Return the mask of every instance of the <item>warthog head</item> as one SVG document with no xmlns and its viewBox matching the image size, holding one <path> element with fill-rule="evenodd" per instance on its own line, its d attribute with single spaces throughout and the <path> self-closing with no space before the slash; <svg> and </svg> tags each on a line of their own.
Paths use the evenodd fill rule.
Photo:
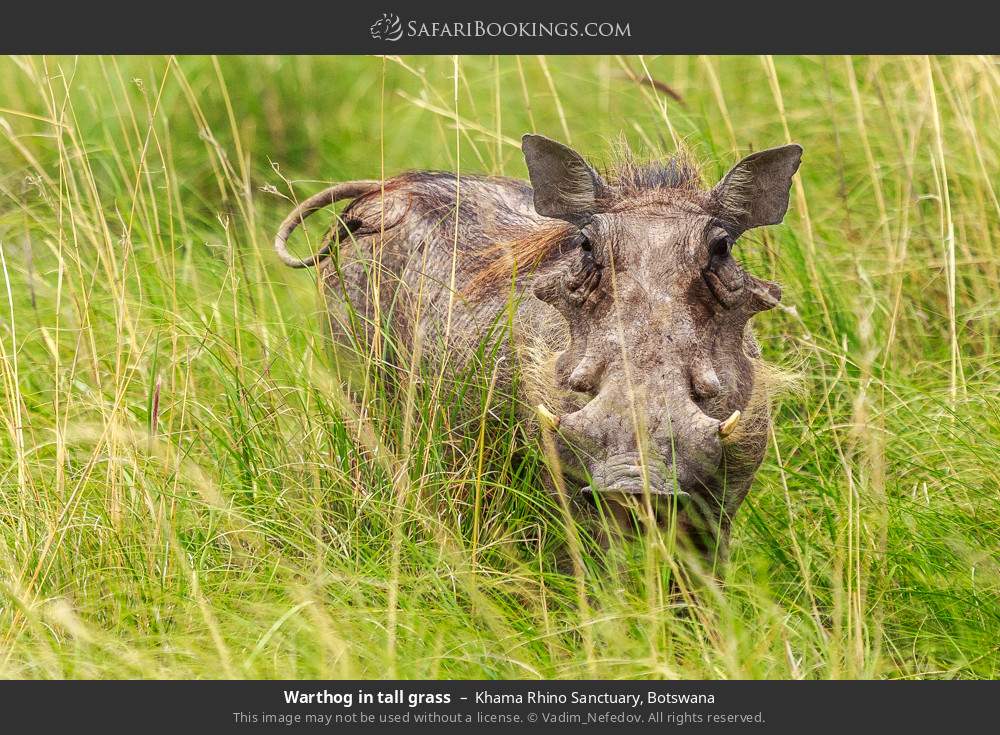
<svg viewBox="0 0 1000 735">
<path fill-rule="evenodd" d="M 742 160 L 711 190 L 702 189 L 694 170 L 680 159 L 652 167 L 627 164 L 605 180 L 573 150 L 541 136 L 526 135 L 522 141 L 537 214 L 564 222 L 553 224 L 561 233 L 551 255 L 541 263 L 533 285 L 534 295 L 559 311 L 568 323 L 570 343 L 555 361 L 555 381 L 576 399 L 553 411 L 539 409 L 556 432 L 565 477 L 585 488 L 620 502 L 628 498 L 668 499 L 699 508 L 702 519 L 724 527 L 746 493 L 763 456 L 769 422 L 766 401 L 754 401 L 757 348 L 748 328 L 750 317 L 779 303 L 780 287 L 747 273 L 733 255 L 734 242 L 748 229 L 781 222 L 788 206 L 791 180 L 800 163 L 801 146 L 789 145 L 759 152 Z"/>
</svg>

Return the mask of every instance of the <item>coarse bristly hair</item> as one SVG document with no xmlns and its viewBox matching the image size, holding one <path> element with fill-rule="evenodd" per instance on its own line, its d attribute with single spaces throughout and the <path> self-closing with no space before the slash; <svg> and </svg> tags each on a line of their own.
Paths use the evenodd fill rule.
<svg viewBox="0 0 1000 735">
<path fill-rule="evenodd" d="M 699 190 L 703 188 L 700 172 L 688 151 L 681 149 L 669 156 L 644 160 L 639 159 L 625 142 L 619 142 L 614 147 L 612 160 L 608 167 L 602 172 L 612 191 L 615 199 L 664 189 Z"/>
<path fill-rule="evenodd" d="M 704 191 L 700 173 L 691 156 L 684 149 L 666 158 L 640 161 L 625 143 L 621 142 L 615 146 L 611 162 L 600 170 L 607 186 L 598 201 L 599 208 L 609 211 L 628 204 L 630 200 L 660 195 L 667 196 L 676 191 L 695 192 Z M 531 272 L 571 240 L 578 231 L 577 227 L 567 222 L 554 221 L 541 227 L 527 229 L 497 243 L 488 251 L 484 265 L 475 276 L 466 293 L 473 298 L 481 298 L 503 284 L 509 284 L 511 278 Z"/>
</svg>

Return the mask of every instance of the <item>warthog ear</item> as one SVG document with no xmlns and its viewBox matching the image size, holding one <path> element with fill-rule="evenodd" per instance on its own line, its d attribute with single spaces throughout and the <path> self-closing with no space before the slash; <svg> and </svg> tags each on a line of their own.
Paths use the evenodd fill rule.
<svg viewBox="0 0 1000 735">
<path fill-rule="evenodd" d="M 780 223 L 787 211 L 792 177 L 799 167 L 803 148 L 796 143 L 756 152 L 745 158 L 733 167 L 712 191 L 720 206 L 722 217 L 741 232 L 756 227 Z"/>
<path fill-rule="evenodd" d="M 597 201 L 605 187 L 603 180 L 577 152 L 562 144 L 540 135 L 527 134 L 522 137 L 522 148 L 534 193 L 534 204 L 536 212 L 542 216 L 561 219 L 580 225 L 585 224 L 597 210 Z"/>
</svg>

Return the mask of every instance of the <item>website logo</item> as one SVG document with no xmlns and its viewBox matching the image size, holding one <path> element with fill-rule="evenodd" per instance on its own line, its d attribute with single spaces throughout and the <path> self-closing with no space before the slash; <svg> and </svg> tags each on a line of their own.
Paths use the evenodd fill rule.
<svg viewBox="0 0 1000 735">
<path fill-rule="evenodd" d="M 370 31 L 371 37 L 376 40 L 381 40 L 393 42 L 399 40 L 403 34 L 403 29 L 401 21 L 398 15 L 390 13 L 383 13 L 380 19 L 370 26 Z"/>
<path fill-rule="evenodd" d="M 411 19 L 404 25 L 396 13 L 382 13 L 381 17 L 369 28 L 372 39 L 394 43 L 402 38 L 476 38 L 556 38 L 563 39 L 586 38 L 631 38 L 630 22 L 621 20 L 587 21 L 568 20 L 558 21 L 519 21 L 497 22 L 478 20 L 446 21 Z"/>
</svg>

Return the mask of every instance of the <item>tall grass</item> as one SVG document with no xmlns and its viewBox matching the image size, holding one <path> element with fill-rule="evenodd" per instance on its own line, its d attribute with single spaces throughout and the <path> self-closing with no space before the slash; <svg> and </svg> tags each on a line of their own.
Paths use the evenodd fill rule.
<svg viewBox="0 0 1000 735">
<path fill-rule="evenodd" d="M 0 365 L 0 677 L 1000 677 L 1000 264 L 1000 106 L 1000 70 L 990 58 L 487 58 L 108 58 L 10 58 L 0 62 Z M 273 231 L 292 203 L 329 182 L 428 167 L 524 176 L 517 140 L 532 129 L 600 155 L 622 133 L 640 150 L 691 149 L 713 182 L 741 154 L 794 139 L 806 152 L 786 223 L 741 242 L 738 254 L 753 271 L 785 285 L 784 308 L 756 318 L 766 358 L 800 371 L 805 390 L 781 399 L 765 465 L 735 524 L 727 585 L 689 607 L 668 594 L 671 554 L 649 538 L 610 549 L 610 563 L 585 537 L 575 577 L 556 561 L 575 531 L 541 485 L 543 449 L 519 428 L 512 399 L 491 394 L 491 375 L 456 376 L 457 391 L 413 369 L 389 392 L 375 352 L 354 368 L 356 391 L 325 346 L 321 291 L 313 273 L 283 269 L 269 250 Z"/>
</svg>

